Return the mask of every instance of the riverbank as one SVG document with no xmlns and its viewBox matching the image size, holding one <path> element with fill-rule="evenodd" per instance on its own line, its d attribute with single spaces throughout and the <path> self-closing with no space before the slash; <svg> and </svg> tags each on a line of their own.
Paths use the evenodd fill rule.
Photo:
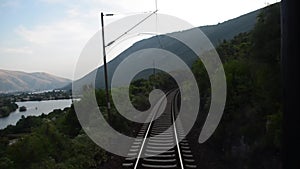
<svg viewBox="0 0 300 169">
<path fill-rule="evenodd" d="M 22 117 L 22 116 L 26 117 L 31 116 L 38 116 L 44 114 L 48 114 L 54 110 L 57 109 L 63 109 L 67 107 L 71 107 L 72 101 L 71 99 L 66 99 L 68 100 L 54 100 L 36 101 L 16 102 L 16 103 L 18 107 L 22 107 L 22 106 L 26 107 L 26 111 L 24 112 L 23 112 L 18 109 L 17 109 L 9 115 L 10 116 L 0 118 L 0 129 L 2 129 L 8 126 L 9 125 L 15 125 L 19 119 L 20 120 Z"/>
<path fill-rule="evenodd" d="M 22 117 L 15 126 L 11 125 L 0 131 L 0 168 L 14 168 L 18 169 L 25 168 L 37 169 L 42 168 L 102 168 L 103 166 L 112 156 L 107 153 L 97 145 L 83 132 L 79 123 L 73 107 L 55 110 L 47 115 L 43 114 L 39 116 L 34 116 Z M 116 158 L 112 161 L 116 164 Z"/>
<path fill-rule="evenodd" d="M 71 96 L 71 92 L 70 91 L 60 90 L 48 90 L 48 91 L 28 92 L 19 92 L 6 94 L 2 93 L 0 95 L 0 118 L 4 118 L 9 116 L 9 115 L 17 110 L 19 106 L 15 103 L 18 102 L 37 101 L 59 100 L 61 100 L 65 99 L 68 100 L 72 98 Z"/>
<path fill-rule="evenodd" d="M 31 92 L 16 93 L 8 95 L 9 98 L 14 102 L 31 101 L 36 101 L 53 100 L 58 100 L 67 99 L 71 99 L 71 92 L 63 90 L 47 90 L 49 91 Z"/>
</svg>

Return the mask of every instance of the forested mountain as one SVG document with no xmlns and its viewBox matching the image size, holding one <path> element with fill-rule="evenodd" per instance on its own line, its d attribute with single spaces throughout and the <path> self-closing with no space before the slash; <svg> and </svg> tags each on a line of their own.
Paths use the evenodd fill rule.
<svg viewBox="0 0 300 169">
<path fill-rule="evenodd" d="M 108 74 L 109 82 L 111 82 L 112 75 L 120 63 L 127 57 L 134 52 L 142 49 L 151 48 L 160 48 L 162 43 L 164 49 L 174 53 L 182 59 L 187 65 L 192 66 L 193 62 L 198 59 L 191 50 L 180 42 L 168 36 L 162 35 L 158 38 L 154 37 L 148 39 L 142 40 L 134 44 L 111 61 L 108 64 Z M 255 11 L 230 20 L 216 25 L 198 27 L 200 28 L 210 40 L 215 47 L 224 40 L 228 40 L 232 39 L 235 35 L 252 30 L 257 20 L 257 17 L 261 10 L 261 9 Z M 87 81 L 89 82 L 92 77 L 96 76 L 96 88 L 104 88 L 104 82 L 103 80 L 104 70 L 102 65 L 101 67 L 91 72 L 75 82 L 79 84 L 78 86 L 82 86 Z M 149 76 L 153 71 L 145 71 L 135 78 L 145 77 Z M 68 90 L 72 88 L 70 84 L 64 88 Z M 158 63 L 168 63 L 167 59 L 161 61 Z M 185 35 L 185 30 L 181 34 Z"/>
<path fill-rule="evenodd" d="M 282 111 L 281 92 L 282 88 L 280 78 L 280 42 L 281 37 L 280 8 L 280 4 L 277 3 L 268 7 L 259 14 L 257 23 L 252 31 L 240 34 L 228 41 L 224 41 L 216 48 L 222 60 L 226 76 L 227 84 L 227 101 L 222 119 L 217 129 L 211 138 L 205 143 L 201 145 L 197 143 L 197 137 L 206 115 L 199 116 L 197 122 L 189 136 L 190 140 L 194 140 L 194 149 L 197 149 L 197 156 L 200 157 L 199 164 L 204 168 L 212 168 L 217 169 L 230 168 L 234 169 L 251 168 L 265 168 L 280 169 L 282 164 L 281 158 L 282 138 Z M 193 64 L 193 71 L 197 78 L 202 96 L 203 105 L 202 113 L 206 114 L 210 104 L 210 86 L 205 69 L 200 60 Z"/>
</svg>

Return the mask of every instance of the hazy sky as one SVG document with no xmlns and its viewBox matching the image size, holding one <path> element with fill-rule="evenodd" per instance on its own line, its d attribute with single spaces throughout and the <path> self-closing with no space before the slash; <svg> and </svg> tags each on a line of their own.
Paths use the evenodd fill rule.
<svg viewBox="0 0 300 169">
<path fill-rule="evenodd" d="M 138 12 L 151 11 L 155 10 L 155 0 L 25 0 L 0 0 L 0 69 L 17 70 L 28 72 L 34 72 L 41 71 L 72 79 L 75 66 L 81 51 L 87 42 L 99 29 L 99 14 L 101 11 L 120 14 L 115 16 L 106 18 L 105 23 L 107 24 L 121 17 Z M 158 0 L 158 9 L 160 13 L 172 15 L 185 20 L 196 26 L 215 24 L 237 17 L 241 15 L 263 7 L 267 4 L 272 4 L 279 0 Z"/>
</svg>

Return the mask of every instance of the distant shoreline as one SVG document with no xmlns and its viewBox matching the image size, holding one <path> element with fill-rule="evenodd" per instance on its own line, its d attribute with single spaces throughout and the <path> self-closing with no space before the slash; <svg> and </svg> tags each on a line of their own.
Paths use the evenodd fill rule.
<svg viewBox="0 0 300 169">
<path fill-rule="evenodd" d="M 45 91 L 25 92 L 19 92 L 7 94 L 0 93 L 0 118 L 4 118 L 9 116 L 10 114 L 18 109 L 18 106 L 16 106 L 16 102 L 38 101 L 42 101 L 59 100 L 65 100 L 72 99 L 71 92 L 63 90 L 45 90 Z"/>
</svg>

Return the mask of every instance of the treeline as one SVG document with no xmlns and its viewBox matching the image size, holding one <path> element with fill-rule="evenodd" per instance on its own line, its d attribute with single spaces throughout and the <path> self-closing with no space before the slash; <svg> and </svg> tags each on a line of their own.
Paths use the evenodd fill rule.
<svg viewBox="0 0 300 169">
<path fill-rule="evenodd" d="M 13 102 L 8 98 L 4 97 L 0 97 L 0 119 L 1 117 L 5 117 L 9 116 L 10 113 L 15 111 L 18 107 L 18 105 L 14 102 Z"/>
<path fill-rule="evenodd" d="M 280 76 L 280 4 L 275 4 L 263 10 L 259 16 L 256 26 L 251 32 L 239 34 L 230 41 L 225 41 L 216 48 L 223 63 L 225 71 L 227 83 L 227 99 L 223 117 L 216 131 L 213 135 L 211 139 L 201 146 L 200 149 L 210 151 L 215 153 L 205 153 L 214 155 L 201 159 L 203 168 L 208 168 L 214 166 L 213 168 L 236 168 L 240 169 L 249 168 L 270 168 L 275 169 L 281 167 L 281 144 L 282 130 L 281 128 L 282 120 L 281 87 Z M 193 66 L 193 71 L 197 78 L 202 96 L 202 101 L 206 101 L 204 105 L 204 112 L 207 112 L 210 104 L 210 84 L 205 69 L 199 60 Z M 204 118 L 202 117 L 197 120 L 203 122 Z M 198 131 L 201 129 L 200 124 Z"/>
</svg>

